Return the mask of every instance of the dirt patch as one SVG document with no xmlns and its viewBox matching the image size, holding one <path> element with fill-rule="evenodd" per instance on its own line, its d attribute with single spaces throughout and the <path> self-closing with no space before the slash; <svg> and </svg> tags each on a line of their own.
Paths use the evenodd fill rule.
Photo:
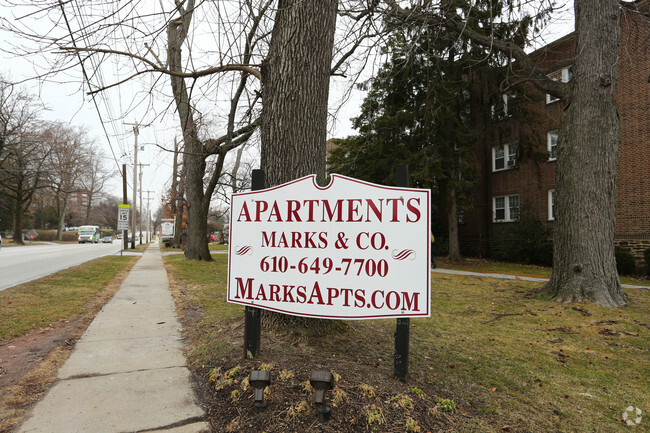
<svg viewBox="0 0 650 433">
<path fill-rule="evenodd" d="M 104 290 L 86 305 L 84 313 L 56 322 L 45 328 L 35 329 L 20 337 L 0 341 L 0 422 L 0 433 L 8 432 L 21 423 L 26 412 L 43 394 L 55 380 L 58 369 L 68 358 L 76 342 L 85 331 L 96 315 L 118 290 L 134 263 L 118 274 Z"/>
</svg>

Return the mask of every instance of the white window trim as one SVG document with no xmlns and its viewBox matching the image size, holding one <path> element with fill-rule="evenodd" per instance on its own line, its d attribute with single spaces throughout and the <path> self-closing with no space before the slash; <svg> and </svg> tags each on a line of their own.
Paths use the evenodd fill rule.
<svg viewBox="0 0 650 433">
<path fill-rule="evenodd" d="M 512 195 L 493 196 L 492 210 L 493 222 L 501 223 L 502 222 L 512 222 L 520 220 L 518 219 L 512 219 L 510 214 L 510 210 L 509 201 L 510 197 L 515 197 L 519 198 L 519 194 L 510 194 Z M 504 201 L 504 219 L 496 220 L 496 200 L 503 197 Z M 521 209 L 521 202 L 519 205 L 519 209 Z"/>
<path fill-rule="evenodd" d="M 512 92 L 502 93 L 500 96 L 501 101 L 497 104 L 491 105 L 491 116 L 492 120 L 498 121 L 506 119 L 512 117 L 514 114 L 514 108 L 512 107 L 516 102 L 517 95 L 516 91 L 510 91 Z"/>
<path fill-rule="evenodd" d="M 495 172 L 507 170 L 517 167 L 517 159 L 519 142 L 517 141 L 506 143 L 506 144 L 494 146 L 492 148 L 492 171 Z M 503 148 L 504 152 L 504 168 L 496 168 L 496 148 Z M 513 147 L 515 148 L 514 156 L 510 154 Z"/>
<path fill-rule="evenodd" d="M 558 130 L 552 130 L 547 133 L 547 149 L 549 153 L 549 157 L 548 160 L 551 161 L 555 161 L 557 158 L 557 150 L 559 135 Z M 555 136 L 556 142 L 556 156 L 554 157 L 553 158 L 552 153 L 551 138 L 552 134 L 556 135 Z"/>
<path fill-rule="evenodd" d="M 550 221 L 554 221 L 554 217 L 555 197 L 555 190 L 553 189 L 548 191 L 548 220 Z"/>
<path fill-rule="evenodd" d="M 568 83 L 570 80 L 570 67 L 566 67 L 551 73 L 546 76 L 556 81 L 557 81 L 558 75 L 562 83 Z M 546 104 L 550 104 L 559 101 L 559 98 L 553 96 L 549 94 L 546 94 Z M 555 76 L 557 78 L 552 78 Z"/>
</svg>

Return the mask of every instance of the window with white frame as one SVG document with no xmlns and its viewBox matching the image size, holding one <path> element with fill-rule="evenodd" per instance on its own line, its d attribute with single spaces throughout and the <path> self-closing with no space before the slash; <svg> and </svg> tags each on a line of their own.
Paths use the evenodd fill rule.
<svg viewBox="0 0 650 433">
<path fill-rule="evenodd" d="M 507 222 L 519 220 L 520 212 L 519 195 L 507 195 L 505 196 L 495 196 L 493 199 L 493 222 Z"/>
<path fill-rule="evenodd" d="M 497 99 L 495 103 L 491 107 L 491 114 L 492 120 L 502 120 L 511 117 L 515 114 L 516 110 L 516 94 L 515 90 L 510 92 L 501 94 Z"/>
<path fill-rule="evenodd" d="M 555 210 L 554 206 L 555 198 L 555 190 L 549 190 L 548 193 L 548 220 L 553 222 L 555 214 L 554 210 Z"/>
<path fill-rule="evenodd" d="M 547 147 L 549 154 L 549 161 L 556 160 L 557 158 L 558 135 L 558 131 L 554 130 L 547 133 Z"/>
<path fill-rule="evenodd" d="M 563 83 L 567 83 L 571 80 L 572 76 L 572 72 L 571 68 L 567 67 L 549 74 L 548 73 L 548 77 L 555 81 L 559 81 Z M 560 99 L 549 94 L 546 94 L 546 103 L 549 104 L 555 102 Z"/>
<path fill-rule="evenodd" d="M 493 171 L 499 171 L 508 169 L 516 167 L 517 161 L 518 146 L 518 142 L 513 142 L 507 144 L 495 146 L 492 149 L 492 153 Z"/>
</svg>

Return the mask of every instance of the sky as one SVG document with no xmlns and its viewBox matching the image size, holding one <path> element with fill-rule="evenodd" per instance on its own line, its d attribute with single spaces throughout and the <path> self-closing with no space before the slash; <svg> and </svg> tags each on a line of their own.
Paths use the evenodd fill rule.
<svg viewBox="0 0 650 433">
<path fill-rule="evenodd" d="M 175 137 L 180 139 L 178 121 L 170 110 L 167 115 L 155 116 L 160 110 L 153 110 L 147 98 L 142 98 L 144 88 L 141 83 L 131 82 L 100 93 L 93 98 L 85 94 L 81 86 L 82 78 L 80 70 L 74 70 L 56 78 L 57 82 L 39 84 L 35 81 L 25 81 L 24 86 L 39 97 L 46 109 L 42 116 L 47 120 L 67 122 L 74 126 L 84 126 L 102 150 L 106 168 L 116 174 L 107 187 L 107 193 L 122 197 L 121 166 L 127 163 L 128 198 L 132 199 L 132 188 L 135 135 L 133 129 L 135 123 L 139 123 L 138 146 L 138 163 L 142 165 L 142 189 L 146 204 L 147 190 L 151 199 L 150 204 L 153 212 L 160 204 L 162 196 L 171 184 L 173 157 L 171 151 Z M 328 137 L 344 138 L 355 133 L 349 120 L 358 114 L 365 92 L 350 88 L 347 81 L 334 77 L 331 82 L 330 97 L 330 116 L 328 124 Z M 26 59 L 0 51 L 0 74 L 11 81 L 24 81 L 35 75 L 34 63 L 45 64 L 37 58 Z M 573 30 L 572 9 L 568 6 L 559 16 L 555 24 L 545 34 L 544 42 L 548 43 Z M 0 17 L 10 21 L 22 14 L 19 9 L 0 6 Z M 21 43 L 13 35 L 0 30 L 0 45 Z M 114 82 L 110 69 L 103 68 L 102 83 Z M 115 77 L 124 72 L 115 69 Z M 372 74 L 368 69 L 366 76 Z"/>
</svg>

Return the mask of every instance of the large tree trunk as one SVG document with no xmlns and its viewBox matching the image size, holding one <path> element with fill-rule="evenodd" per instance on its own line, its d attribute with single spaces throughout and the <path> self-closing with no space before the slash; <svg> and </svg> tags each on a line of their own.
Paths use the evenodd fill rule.
<svg viewBox="0 0 650 433">
<path fill-rule="evenodd" d="M 458 232 L 458 222 L 457 209 L 456 192 L 453 187 L 449 187 L 448 192 L 448 209 L 447 213 L 448 219 L 449 249 L 448 256 L 449 260 L 459 261 L 462 260 L 459 243 Z"/>
<path fill-rule="evenodd" d="M 262 84 L 263 106 L 261 116 L 261 166 L 265 173 L 267 186 L 274 186 L 306 175 L 316 173 L 321 184 L 325 177 L 327 110 L 329 83 L 337 8 L 337 0 L 279 0 L 268 56 L 262 64 Z"/>
<path fill-rule="evenodd" d="M 204 194 L 203 181 L 206 165 L 205 159 L 207 156 L 202 143 L 198 137 L 197 126 L 193 117 L 193 111 L 185 81 L 182 77 L 171 76 L 170 80 L 183 134 L 184 146 L 185 188 L 188 206 L 188 218 L 187 222 L 188 232 L 188 241 L 185 251 L 185 258 L 192 260 L 212 260 L 207 241 L 207 208 L 211 197 Z M 181 48 L 189 29 L 195 2 L 191 0 L 185 5 L 185 9 L 180 8 L 181 18 L 170 23 L 168 29 L 168 55 L 169 69 L 175 72 L 182 72 L 182 59 Z"/>
<path fill-rule="evenodd" d="M 554 235 L 554 264 L 552 276 L 545 290 L 561 302 L 588 301 L 607 306 L 619 306 L 625 304 L 627 297 L 621 288 L 616 269 L 614 245 L 616 191 L 619 144 L 619 120 L 615 96 L 620 31 L 619 18 L 619 3 L 615 0 L 575 0 L 576 42 L 570 103 L 563 117 L 559 136 L 558 159 L 556 174 L 556 211 Z"/>
<path fill-rule="evenodd" d="M 309 174 L 316 174 L 319 182 L 323 184 L 325 176 L 327 109 L 332 54 L 338 2 L 334 0 L 279 0 L 268 55 L 262 64 L 261 161 L 261 168 L 265 171 L 266 187 L 278 185 Z M 263 311 L 264 321 L 275 325 L 290 324 L 295 332 L 302 328 L 312 334 L 326 333 L 340 325 L 335 321 L 309 319 Z"/>
<path fill-rule="evenodd" d="M 175 227 L 173 241 L 173 247 L 180 247 L 181 243 L 181 236 L 183 220 L 184 210 L 185 206 L 183 196 L 184 198 L 184 183 L 185 185 L 184 176 L 185 171 L 184 168 L 181 171 L 180 180 L 177 185 L 176 212 Z"/>
<path fill-rule="evenodd" d="M 21 195 L 17 192 L 15 199 L 15 204 L 13 210 L 13 219 L 12 223 L 13 237 L 13 242 L 14 242 L 20 245 L 24 245 L 24 242 L 22 234 L 22 217 L 24 212 L 22 200 L 20 199 Z M 20 189 L 20 183 L 18 187 Z"/>
<path fill-rule="evenodd" d="M 65 222 L 65 214 L 66 216 L 68 198 L 67 193 L 63 193 L 63 198 L 61 199 L 62 203 L 58 203 L 59 210 L 58 221 L 57 235 L 56 239 L 59 241 L 62 241 L 63 226 Z M 59 200 L 56 201 L 59 202 Z"/>
<path fill-rule="evenodd" d="M 203 187 L 203 176 L 206 164 L 205 157 L 202 153 L 202 144 L 192 134 L 188 134 L 185 138 L 185 144 L 184 165 L 187 167 L 185 181 L 185 191 L 187 199 L 188 216 L 187 223 L 187 230 L 188 240 L 185 250 L 185 258 L 192 260 L 200 260 L 211 261 L 212 259 L 208 245 L 207 211 L 206 200 L 209 203 L 210 198 L 204 194 Z"/>
</svg>

